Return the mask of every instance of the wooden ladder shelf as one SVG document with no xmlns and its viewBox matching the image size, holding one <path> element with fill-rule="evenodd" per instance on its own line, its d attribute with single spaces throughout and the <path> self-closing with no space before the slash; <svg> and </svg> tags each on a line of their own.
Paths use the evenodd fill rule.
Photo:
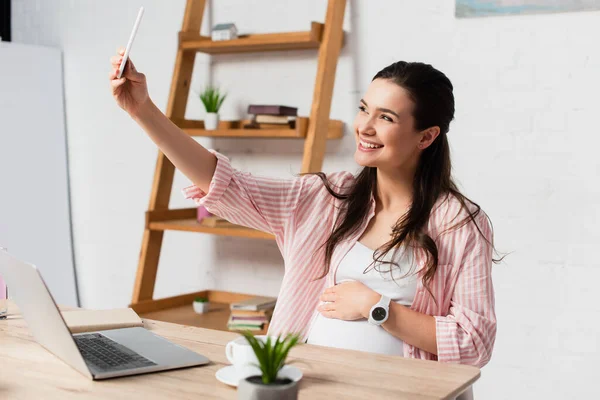
<svg viewBox="0 0 600 400">
<path fill-rule="evenodd" d="M 311 22 L 309 31 L 246 35 L 229 41 L 214 41 L 200 34 L 206 0 L 187 0 L 166 113 L 167 117 L 191 136 L 263 138 L 295 138 L 304 140 L 304 149 L 301 172 L 317 172 L 321 170 L 327 139 L 340 139 L 343 134 L 343 125 L 341 121 L 329 119 L 337 62 L 343 43 L 343 23 L 346 0 L 329 0 L 324 23 Z M 216 54 L 300 50 L 318 49 L 317 71 L 310 116 L 297 118 L 295 128 L 259 129 L 242 129 L 248 121 L 221 121 L 217 130 L 205 130 L 203 121 L 185 120 L 185 114 L 196 53 Z M 150 201 L 146 216 L 145 227 L 133 294 L 130 306 L 144 317 L 213 329 L 226 330 L 230 303 L 244 300 L 253 296 L 246 294 L 209 290 L 160 299 L 153 298 L 159 260 L 165 230 L 197 232 L 240 237 L 274 240 L 273 235 L 252 229 L 232 225 L 219 227 L 204 226 L 196 221 L 196 208 L 178 209 L 169 209 L 170 194 L 172 189 L 175 168 L 163 153 L 158 153 Z M 191 302 L 198 296 L 207 296 L 211 304 L 211 311 L 201 315 L 193 313 Z"/>
</svg>

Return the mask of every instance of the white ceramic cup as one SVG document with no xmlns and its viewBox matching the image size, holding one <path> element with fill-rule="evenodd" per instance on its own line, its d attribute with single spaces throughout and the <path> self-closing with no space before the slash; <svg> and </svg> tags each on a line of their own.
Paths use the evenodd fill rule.
<svg viewBox="0 0 600 400">
<path fill-rule="evenodd" d="M 245 337 L 240 337 L 227 343 L 225 350 L 227 359 L 233 365 L 240 380 L 250 376 L 262 375 L 260 369 L 255 365 L 258 365 L 258 361 L 251 346 L 247 341 Z M 254 336 L 259 340 L 266 341 L 267 335 L 262 335 L 260 336 Z"/>
</svg>

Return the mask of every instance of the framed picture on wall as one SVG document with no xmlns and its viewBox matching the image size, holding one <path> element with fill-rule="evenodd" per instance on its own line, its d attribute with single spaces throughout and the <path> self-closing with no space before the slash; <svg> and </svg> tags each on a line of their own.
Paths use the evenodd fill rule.
<svg viewBox="0 0 600 400">
<path fill-rule="evenodd" d="M 11 41 L 11 0 L 0 0 L 0 37 L 2 41 Z"/>
<path fill-rule="evenodd" d="M 597 10 L 600 9 L 600 0 L 456 0 L 456 17 L 462 18 L 509 15 L 532 14 L 538 14 L 564 12 Z"/>
</svg>

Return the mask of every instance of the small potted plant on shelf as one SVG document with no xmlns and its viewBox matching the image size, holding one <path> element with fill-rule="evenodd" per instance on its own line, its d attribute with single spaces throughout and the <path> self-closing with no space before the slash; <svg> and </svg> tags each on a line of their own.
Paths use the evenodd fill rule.
<svg viewBox="0 0 600 400">
<path fill-rule="evenodd" d="M 193 307 L 195 312 L 199 314 L 202 314 L 208 311 L 209 305 L 208 298 L 204 297 L 196 297 L 193 302 Z"/>
<path fill-rule="evenodd" d="M 252 348 L 257 358 L 262 375 L 251 376 L 241 380 L 238 385 L 238 400 L 252 400 L 256 399 L 265 400 L 277 399 L 286 400 L 297 400 L 298 386 L 297 382 L 287 378 L 279 378 L 278 373 L 285 363 L 289 351 L 298 343 L 300 336 L 293 334 L 289 334 L 282 339 L 280 335 L 274 340 L 269 335 L 265 341 L 258 339 L 249 331 L 241 332 Z"/>
<path fill-rule="evenodd" d="M 204 121 L 204 125 L 206 130 L 213 130 L 217 129 L 218 124 L 219 120 L 219 116 L 218 112 L 224 100 L 225 100 L 226 94 L 220 92 L 219 88 L 208 87 L 200 94 L 200 98 L 205 107 L 207 113 Z"/>
</svg>

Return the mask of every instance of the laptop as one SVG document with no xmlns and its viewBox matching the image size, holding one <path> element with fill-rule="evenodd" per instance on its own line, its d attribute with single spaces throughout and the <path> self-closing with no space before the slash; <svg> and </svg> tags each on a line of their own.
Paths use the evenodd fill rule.
<svg viewBox="0 0 600 400">
<path fill-rule="evenodd" d="M 38 269 L 33 265 L 22 261 L 0 249 L 0 273 L 11 290 L 11 295 L 18 306 L 36 341 L 67 364 L 89 378 L 95 380 L 127 376 L 208 364 L 210 359 L 171 342 L 141 327 L 106 330 L 86 333 L 72 334 L 68 328 Z"/>
</svg>

